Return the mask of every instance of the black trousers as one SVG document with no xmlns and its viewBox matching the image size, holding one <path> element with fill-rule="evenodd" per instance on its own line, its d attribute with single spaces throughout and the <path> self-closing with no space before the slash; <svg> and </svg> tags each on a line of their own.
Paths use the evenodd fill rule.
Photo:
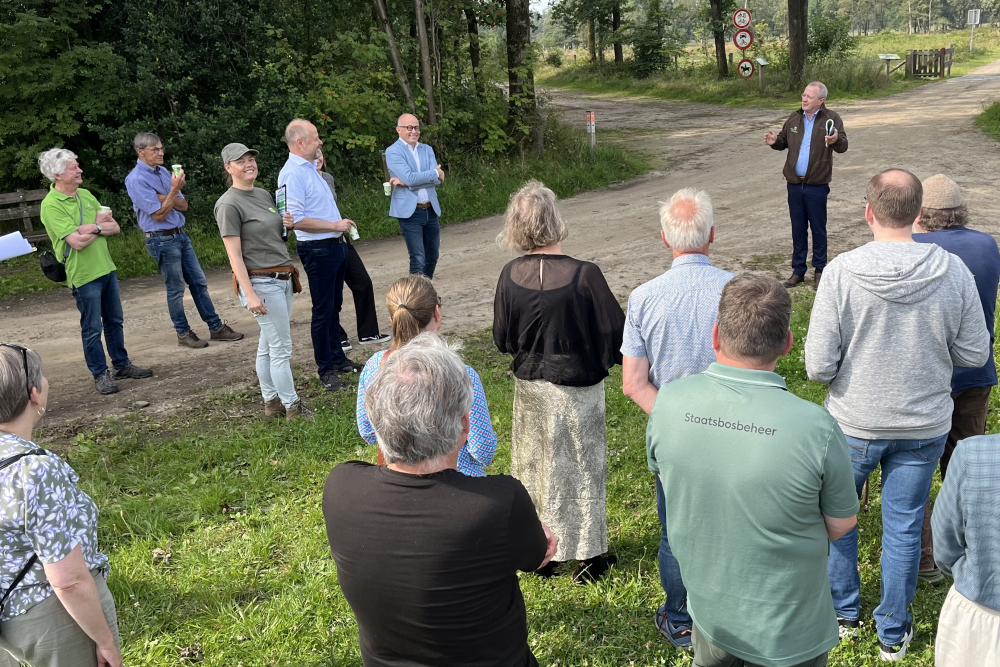
<svg viewBox="0 0 1000 667">
<path fill-rule="evenodd" d="M 373 284 L 361 258 L 353 244 L 348 244 L 348 257 L 344 283 L 352 291 L 356 314 L 358 339 L 363 338 L 377 336 L 379 332 L 375 302 Z M 340 340 L 345 341 L 349 338 L 341 323 L 340 328 Z"/>
<path fill-rule="evenodd" d="M 813 251 L 812 267 L 817 271 L 822 271 L 827 263 L 827 198 L 830 190 L 829 185 L 811 185 L 803 183 L 797 184 L 787 183 L 789 211 L 792 229 L 793 248 L 792 265 L 793 273 L 800 276 L 805 275 L 807 268 L 808 246 L 808 232 L 812 231 Z"/>
</svg>

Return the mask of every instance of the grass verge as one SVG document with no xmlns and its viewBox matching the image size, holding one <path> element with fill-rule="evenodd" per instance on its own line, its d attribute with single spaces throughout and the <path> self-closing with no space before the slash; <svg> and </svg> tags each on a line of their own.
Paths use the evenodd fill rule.
<svg viewBox="0 0 1000 667">
<path fill-rule="evenodd" d="M 597 69 L 586 65 L 542 69 L 538 77 L 539 85 L 568 88 L 598 93 L 624 93 L 660 98 L 729 105 L 782 108 L 798 102 L 800 91 L 789 89 L 787 65 L 782 69 L 776 64 L 766 70 L 767 88 L 761 92 L 757 76 L 744 80 L 734 76 L 720 81 L 715 71 L 714 53 L 689 50 L 678 68 L 639 79 L 627 69 L 615 68 L 611 62 Z M 977 30 L 975 50 L 969 53 L 970 30 L 952 32 L 914 35 L 891 33 L 859 38 L 856 49 L 849 56 L 832 58 L 806 64 L 805 80 L 822 80 L 829 88 L 829 98 L 842 102 L 883 96 L 937 80 L 933 79 L 904 79 L 902 68 L 886 80 L 884 62 L 877 58 L 878 53 L 894 53 L 902 57 L 910 50 L 938 49 L 955 45 L 952 76 L 961 76 L 1000 57 L 1000 34 L 990 30 Z M 774 63 L 787 59 L 787 55 L 775 57 L 765 48 L 761 53 Z M 734 58 L 739 61 L 740 53 L 736 50 Z"/>
<path fill-rule="evenodd" d="M 985 106 L 984 111 L 976 117 L 975 123 L 982 131 L 996 140 L 1000 141 L 1000 100 Z"/>
<path fill-rule="evenodd" d="M 459 157 L 452 163 L 446 181 L 438 190 L 443 213 L 442 224 L 451 224 L 501 212 L 506 208 L 510 195 L 529 179 L 540 179 L 561 198 L 634 177 L 648 170 L 649 166 L 639 154 L 614 146 L 600 146 L 592 151 L 580 137 L 582 133 L 551 124 L 548 129 L 554 140 L 540 156 L 508 157 L 489 159 L 478 156 Z M 400 234 L 396 220 L 388 216 L 388 199 L 383 195 L 381 181 L 338 179 L 338 204 L 343 215 L 357 222 L 362 239 L 380 238 Z M 145 248 L 145 241 L 129 208 L 127 215 L 117 209 L 116 216 L 125 232 L 108 240 L 110 252 L 117 266 L 119 279 L 156 273 L 157 267 Z M 214 202 L 193 201 L 187 228 L 203 268 L 228 265 L 226 253 L 211 213 Z M 0 297 L 62 287 L 46 279 L 40 270 L 37 256 L 33 254 L 0 263 Z M 259 181 L 264 188 L 267 178 Z"/>
<path fill-rule="evenodd" d="M 338 585 L 321 514 L 322 487 L 329 470 L 338 462 L 354 459 L 374 461 L 375 453 L 356 433 L 353 392 L 324 393 L 314 379 L 299 378 L 303 393 L 317 410 L 312 422 L 263 422 L 257 387 L 205 396 L 197 409 L 162 420 L 139 412 L 89 429 L 70 424 L 41 432 L 40 442 L 65 454 L 101 510 L 99 545 L 112 559 L 110 586 L 115 595 L 127 664 L 163 667 L 197 661 L 206 667 L 361 666 L 356 624 Z M 592 586 L 575 586 L 565 575 L 546 581 L 526 573 L 520 578 L 527 606 L 531 645 L 541 664 L 596 667 L 690 665 L 690 657 L 671 648 L 656 632 L 651 619 L 661 596 L 656 561 L 659 534 L 652 477 L 646 467 L 644 443 L 646 415 L 622 395 L 620 367 L 606 381 L 609 466 L 607 505 L 610 547 L 619 557 L 619 567 L 607 580 Z M 881 529 L 878 479 L 873 475 L 870 508 L 860 516 L 863 625 L 859 637 L 836 648 L 829 664 L 847 667 L 881 664 L 870 612 L 878 602 Z M 508 472 L 513 390 L 508 357 L 496 353 L 488 332 L 465 339 L 462 354 L 483 380 L 500 448 L 490 473 Z M 777 367 L 791 391 L 808 400 L 822 401 L 826 387 L 807 380 L 801 357 L 814 293 L 801 288 L 795 292 L 792 327 L 797 343 Z M 937 617 L 947 589 L 920 583 L 913 607 L 916 636 L 905 661 L 909 666 L 932 667 Z M 999 430 L 995 409 L 987 422 L 990 433 Z"/>
</svg>

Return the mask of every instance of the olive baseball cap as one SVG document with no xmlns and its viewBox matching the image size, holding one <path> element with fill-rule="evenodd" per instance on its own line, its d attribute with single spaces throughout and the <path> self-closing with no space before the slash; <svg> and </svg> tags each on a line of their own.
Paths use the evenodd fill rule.
<svg viewBox="0 0 1000 667">
<path fill-rule="evenodd" d="M 252 149 L 241 143 L 231 143 L 223 148 L 221 155 L 224 164 L 227 164 L 239 158 L 248 153 L 257 156 L 259 151 Z"/>
</svg>

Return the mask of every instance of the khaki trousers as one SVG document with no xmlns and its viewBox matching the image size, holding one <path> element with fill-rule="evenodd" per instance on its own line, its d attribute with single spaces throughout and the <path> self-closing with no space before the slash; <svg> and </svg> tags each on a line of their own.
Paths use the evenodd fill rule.
<svg viewBox="0 0 1000 667">
<path fill-rule="evenodd" d="M 19 662 L 35 667 L 96 667 L 96 645 L 69 614 L 55 594 L 33 607 L 26 612 L 2 623 L 0 627 L 0 667 L 18 667 Z M 94 577 L 106 619 L 118 645 L 120 646 L 116 610 L 114 600 L 103 576 L 97 573 Z"/>
<path fill-rule="evenodd" d="M 935 667 L 994 667 L 1000 663 L 1000 612 L 988 608 L 967 599 L 952 586 L 942 607 L 935 646 Z"/>
<path fill-rule="evenodd" d="M 730 654 L 712 643 L 709 639 L 699 632 L 697 624 L 694 624 L 692 630 L 692 643 L 694 651 L 693 667 L 761 667 L 753 663 L 749 663 Z M 798 664 L 793 667 L 825 667 L 828 662 L 828 652 L 825 652 L 814 658 Z"/>
</svg>

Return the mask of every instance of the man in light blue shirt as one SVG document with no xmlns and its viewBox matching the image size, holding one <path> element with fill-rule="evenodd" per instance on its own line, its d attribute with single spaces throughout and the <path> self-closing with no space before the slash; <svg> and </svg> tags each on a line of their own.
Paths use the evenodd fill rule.
<svg viewBox="0 0 1000 667">
<path fill-rule="evenodd" d="M 635 289 L 629 297 L 622 349 L 623 359 L 623 391 L 648 414 L 652 410 L 659 388 L 668 382 L 703 372 L 716 360 L 712 345 L 712 328 L 715 323 L 722 289 L 735 275 L 711 265 L 708 256 L 709 247 L 714 240 L 713 208 L 707 192 L 684 189 L 674 194 L 660 209 L 662 242 L 673 252 L 673 263 L 668 271 Z M 664 492 L 659 478 L 654 475 L 661 532 L 658 560 L 661 582 L 667 601 L 656 611 L 655 622 L 658 630 L 674 647 L 689 648 L 691 644 L 692 620 L 686 609 L 687 593 L 667 538 Z"/>
<path fill-rule="evenodd" d="M 328 391 L 337 391 L 343 386 L 337 377 L 337 373 L 357 373 L 362 368 L 348 359 L 341 347 L 339 315 L 343 300 L 343 288 L 348 257 L 348 248 L 343 234 L 356 224 L 352 220 L 342 217 L 332 192 L 316 169 L 315 159 L 322 142 L 314 125 L 305 119 L 293 119 L 286 128 L 285 139 L 289 149 L 289 157 L 279 174 L 278 185 L 286 188 L 287 211 L 293 216 L 292 228 L 296 235 L 296 249 L 307 275 L 312 303 L 311 337 L 320 380 Z"/>
<path fill-rule="evenodd" d="M 788 150 L 782 176 L 786 177 L 789 210 L 792 226 L 793 251 L 792 256 L 792 275 L 784 284 L 788 289 L 803 282 L 807 267 L 809 231 L 812 232 L 814 283 L 817 287 L 827 262 L 827 201 L 832 173 L 833 153 L 844 153 L 848 147 L 847 135 L 839 115 L 825 106 L 827 87 L 815 80 L 806 86 L 801 97 L 801 108 L 790 115 L 779 134 L 769 130 L 765 135 L 765 144 L 776 150 Z"/>
<path fill-rule="evenodd" d="M 433 149 L 429 145 L 420 143 L 420 121 L 411 114 L 404 114 L 399 117 L 396 129 L 400 139 L 386 150 L 386 161 L 391 176 L 389 181 L 393 188 L 389 214 L 397 218 L 409 253 L 409 273 L 433 277 L 439 255 L 440 233 L 439 218 L 441 211 L 435 187 L 444 181 L 445 175 L 441 165 L 437 163 Z"/>
<path fill-rule="evenodd" d="M 208 283 L 184 226 L 188 204 L 181 191 L 186 181 L 184 171 L 174 176 L 164 162 L 164 149 L 160 138 L 153 133 L 143 132 L 135 136 L 133 144 L 138 157 L 136 166 L 125 179 L 126 188 L 132 202 L 139 226 L 144 233 L 147 250 L 156 263 L 165 281 L 168 309 L 180 346 L 196 349 L 207 347 L 209 343 L 197 336 L 188 323 L 183 302 L 186 282 L 200 316 L 208 326 L 211 340 L 222 341 L 238 341 L 245 335 L 234 331 L 220 319 L 216 312 L 208 291 Z"/>
</svg>

